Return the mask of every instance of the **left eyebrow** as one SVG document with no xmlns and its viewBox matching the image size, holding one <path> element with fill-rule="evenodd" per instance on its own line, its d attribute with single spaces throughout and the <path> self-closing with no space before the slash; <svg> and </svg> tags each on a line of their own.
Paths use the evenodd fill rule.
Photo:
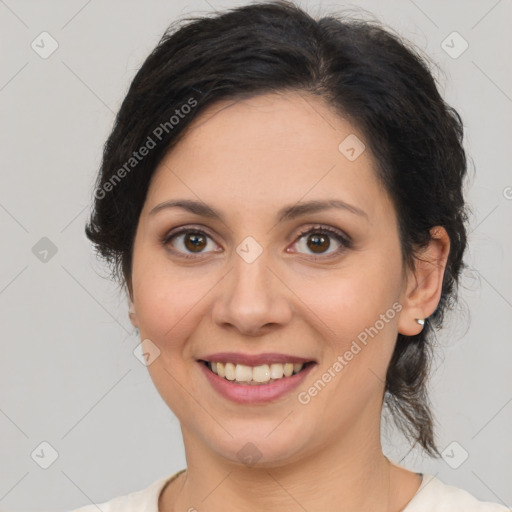
<svg viewBox="0 0 512 512">
<path fill-rule="evenodd" d="M 367 213 L 361 209 L 355 206 L 338 199 L 332 199 L 328 200 L 313 200 L 286 206 L 280 209 L 276 215 L 278 222 L 287 221 L 308 214 L 331 209 L 341 209 L 365 218 L 369 220 Z M 164 209 L 171 208 L 181 208 L 197 215 L 220 220 L 221 222 L 225 222 L 224 215 L 214 208 L 200 201 L 184 199 L 167 201 L 159 204 L 152 209 L 148 214 L 151 216 Z"/>
<path fill-rule="evenodd" d="M 314 200 L 306 202 L 298 203 L 294 205 L 287 206 L 279 210 L 277 216 L 279 222 L 282 222 L 286 220 L 290 220 L 303 215 L 325 210 L 330 209 L 342 209 L 359 216 L 364 217 L 369 220 L 368 216 L 365 211 L 355 206 L 338 199 L 331 199 L 329 200 Z"/>
</svg>

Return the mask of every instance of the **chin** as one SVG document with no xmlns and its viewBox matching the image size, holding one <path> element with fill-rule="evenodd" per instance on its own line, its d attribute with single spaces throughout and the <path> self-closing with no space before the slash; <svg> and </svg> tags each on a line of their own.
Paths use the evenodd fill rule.
<svg viewBox="0 0 512 512">
<path fill-rule="evenodd" d="M 203 439 L 213 452 L 233 463 L 247 467 L 264 468 L 279 467 L 299 459 L 307 444 L 306 435 L 303 428 L 297 431 L 289 426 L 278 426 L 279 422 L 266 420 L 248 427 L 241 424 L 238 429 L 235 422 L 229 422 L 229 435 L 220 426 L 216 430 L 217 436 L 211 437 L 212 430 L 203 433 Z"/>
</svg>

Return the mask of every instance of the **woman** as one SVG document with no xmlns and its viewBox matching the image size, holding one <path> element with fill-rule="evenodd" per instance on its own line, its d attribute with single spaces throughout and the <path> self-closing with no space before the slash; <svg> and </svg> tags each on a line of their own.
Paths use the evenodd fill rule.
<svg viewBox="0 0 512 512">
<path fill-rule="evenodd" d="M 245 6 L 208 18 L 200 18 L 166 34 L 138 72 L 123 103 L 107 143 L 95 193 L 94 211 L 85 233 L 109 262 L 130 298 L 130 321 L 140 332 L 143 356 L 159 394 L 180 420 L 188 467 L 140 491 L 99 505 L 103 512 L 118 510 L 187 511 L 249 511 L 272 510 L 411 512 L 443 510 L 471 512 L 507 510 L 501 505 L 481 502 L 464 490 L 448 486 L 431 475 L 418 474 L 388 460 L 382 452 L 379 427 L 384 403 L 408 438 L 431 455 L 438 455 L 426 391 L 431 337 L 454 299 L 466 244 L 466 212 L 462 189 L 466 171 L 462 124 L 458 114 L 443 101 L 425 62 L 395 36 L 375 24 L 326 17 L 316 21 L 290 2 L 272 2 Z"/>
</svg>

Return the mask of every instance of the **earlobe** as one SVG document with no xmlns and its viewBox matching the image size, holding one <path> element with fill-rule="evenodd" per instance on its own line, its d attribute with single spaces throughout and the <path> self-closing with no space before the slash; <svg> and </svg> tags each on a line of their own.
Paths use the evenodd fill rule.
<svg viewBox="0 0 512 512">
<path fill-rule="evenodd" d="M 450 241 L 446 230 L 439 225 L 430 229 L 431 239 L 428 246 L 415 255 L 415 268 L 408 273 L 407 281 L 404 286 L 401 303 L 403 307 L 398 323 L 398 330 L 402 335 L 412 336 L 421 332 L 426 319 L 435 311 L 441 297 L 444 274 L 450 248 Z"/>
</svg>

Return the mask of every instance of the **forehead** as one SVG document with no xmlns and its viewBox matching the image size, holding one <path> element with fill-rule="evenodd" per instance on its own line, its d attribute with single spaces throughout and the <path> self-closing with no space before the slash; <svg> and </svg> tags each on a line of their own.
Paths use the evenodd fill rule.
<svg viewBox="0 0 512 512">
<path fill-rule="evenodd" d="M 207 107 L 188 127 L 186 136 L 188 148 L 202 146 L 207 142 L 213 142 L 219 148 L 228 149 L 231 155 L 241 152 L 248 153 L 255 151 L 260 158 L 269 153 L 280 153 L 297 151 L 303 147 L 314 154 L 321 152 L 337 155 L 340 135 L 358 132 L 349 122 L 338 115 L 326 103 L 322 97 L 302 92 L 294 92 L 269 93 L 246 98 L 219 101 Z M 260 152 L 264 143 L 266 152 Z"/>
<path fill-rule="evenodd" d="M 217 102 L 206 109 L 189 125 L 183 138 L 164 158 L 154 174 L 148 195 L 148 202 L 152 204 L 174 197 L 188 197 L 218 204 L 250 204 L 255 207 L 278 209 L 281 204 L 325 197 L 338 197 L 354 204 L 363 204 L 376 215 L 387 199 L 375 174 L 375 163 L 362 134 L 348 121 L 337 114 L 319 97 L 304 93 L 291 92 L 266 94 L 249 98 Z M 357 158 L 348 158 L 345 150 L 354 148 Z"/>
</svg>

